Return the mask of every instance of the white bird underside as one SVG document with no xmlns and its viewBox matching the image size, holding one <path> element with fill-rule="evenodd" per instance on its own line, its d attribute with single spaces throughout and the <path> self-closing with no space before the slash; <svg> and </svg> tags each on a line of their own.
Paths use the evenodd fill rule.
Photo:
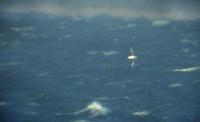
<svg viewBox="0 0 200 122">
<path fill-rule="evenodd" d="M 128 59 L 132 60 L 137 59 L 137 57 L 133 55 L 129 56 L 128 55 Z"/>
<path fill-rule="evenodd" d="M 134 62 L 137 58 L 138 57 L 134 55 L 134 52 L 132 48 L 130 48 L 130 51 L 131 55 L 129 56 L 128 57 L 129 60 L 131 60 L 131 67 L 134 67 L 135 62 L 134 64 Z"/>
</svg>

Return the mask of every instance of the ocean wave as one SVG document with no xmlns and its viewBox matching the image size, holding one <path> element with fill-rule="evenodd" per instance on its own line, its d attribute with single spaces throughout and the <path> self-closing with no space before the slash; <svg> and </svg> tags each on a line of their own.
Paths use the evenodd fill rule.
<svg viewBox="0 0 200 122">
<path fill-rule="evenodd" d="M 151 113 L 148 111 L 138 111 L 133 113 L 132 114 L 132 115 L 141 117 L 149 115 Z"/>
<path fill-rule="evenodd" d="M 188 72 L 199 71 L 200 70 L 200 66 L 195 66 L 197 67 L 191 67 L 185 68 L 175 69 L 171 71 L 178 72 Z"/>
<path fill-rule="evenodd" d="M 102 116 L 107 115 L 110 111 L 110 109 L 109 109 L 101 104 L 101 103 L 97 101 L 93 101 L 93 102 L 88 104 L 85 108 L 80 110 L 76 112 L 70 113 L 73 115 L 78 115 L 82 113 L 86 113 L 85 112 L 89 113 L 91 117 Z"/>
</svg>

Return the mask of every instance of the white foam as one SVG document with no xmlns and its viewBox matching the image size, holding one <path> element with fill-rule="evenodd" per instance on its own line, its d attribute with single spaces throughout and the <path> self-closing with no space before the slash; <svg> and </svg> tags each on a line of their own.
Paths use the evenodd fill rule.
<svg viewBox="0 0 200 122">
<path fill-rule="evenodd" d="M 123 26 L 118 27 L 118 29 L 125 29 L 132 28 L 138 25 L 135 23 L 130 23 L 132 24 L 128 24 Z"/>
<path fill-rule="evenodd" d="M 117 55 L 119 52 L 111 50 L 112 51 L 100 51 L 102 52 L 94 51 L 90 51 L 86 54 L 91 55 L 96 55 L 101 54 L 105 56 Z"/>
<path fill-rule="evenodd" d="M 123 97 L 118 96 L 120 97 L 99 97 L 95 99 L 102 100 L 117 100 L 121 99 L 126 100 L 131 99 L 127 96 L 121 96 Z"/>
<path fill-rule="evenodd" d="M 34 27 L 30 26 L 28 27 L 10 27 L 10 30 L 17 32 L 22 31 L 31 31 L 35 29 Z"/>
<path fill-rule="evenodd" d="M 46 38 L 49 37 L 45 34 L 37 34 L 30 32 L 21 32 L 21 36 L 25 37 L 29 39 L 38 38 Z"/>
<path fill-rule="evenodd" d="M 117 82 L 110 82 L 103 84 L 106 86 L 110 86 L 121 85 L 123 83 Z"/>
<path fill-rule="evenodd" d="M 22 30 L 21 29 L 16 27 L 10 27 L 10 30 L 17 32 Z"/>
<path fill-rule="evenodd" d="M 148 111 L 138 111 L 133 113 L 132 114 L 132 115 L 141 117 L 149 115 L 151 113 Z"/>
<path fill-rule="evenodd" d="M 73 122 L 90 122 L 86 120 L 73 120 L 75 121 L 70 121 Z"/>
<path fill-rule="evenodd" d="M 50 73 L 44 72 L 37 74 L 42 77 L 45 76 L 46 76 Z"/>
<path fill-rule="evenodd" d="M 36 37 L 37 37 L 37 35 L 33 33 L 27 32 L 23 32 L 22 31 L 21 36 L 28 37 L 33 37 L 31 38 Z"/>
<path fill-rule="evenodd" d="M 58 116 L 66 115 L 63 113 L 56 113 L 53 115 Z"/>
<path fill-rule="evenodd" d="M 118 52 L 116 51 L 102 51 L 102 54 L 106 56 L 109 56 L 118 54 Z"/>
<path fill-rule="evenodd" d="M 115 38 L 114 37 L 113 42 L 117 42 L 118 40 L 119 39 Z"/>
<path fill-rule="evenodd" d="M 93 101 L 93 102 L 89 104 L 83 109 L 79 111 L 72 113 L 73 114 L 77 115 L 85 112 L 89 112 L 89 113 L 92 117 L 101 116 L 108 114 L 110 111 L 110 110 L 102 105 L 102 104 L 97 101 Z"/>
<path fill-rule="evenodd" d="M 172 84 L 171 84 L 167 87 L 173 88 L 177 87 L 181 87 L 183 85 L 179 83 L 174 83 Z"/>
<path fill-rule="evenodd" d="M 152 22 L 152 25 L 155 26 L 164 26 L 169 24 L 169 21 L 167 20 L 156 20 Z"/>
<path fill-rule="evenodd" d="M 191 43 L 193 41 L 186 38 L 184 38 L 180 40 L 182 41 L 180 42 L 185 43 Z"/>
<path fill-rule="evenodd" d="M 192 54 L 191 57 L 193 58 L 199 56 L 199 54 Z"/>
<path fill-rule="evenodd" d="M 187 68 L 175 69 L 171 71 L 178 72 L 191 72 L 200 70 L 200 66 L 195 66 L 197 67 L 189 67 Z"/>
<path fill-rule="evenodd" d="M 167 116 L 163 116 L 163 117 L 161 118 L 165 120 L 169 118 Z"/>
<path fill-rule="evenodd" d="M 185 53 L 186 53 L 190 51 L 190 49 L 189 48 L 185 48 L 181 50 Z"/>
<path fill-rule="evenodd" d="M 127 28 L 131 28 L 136 26 L 136 23 L 134 23 L 126 25 Z"/>
<path fill-rule="evenodd" d="M 88 55 L 97 55 L 99 53 L 96 51 L 90 51 L 89 50 Z"/>
</svg>

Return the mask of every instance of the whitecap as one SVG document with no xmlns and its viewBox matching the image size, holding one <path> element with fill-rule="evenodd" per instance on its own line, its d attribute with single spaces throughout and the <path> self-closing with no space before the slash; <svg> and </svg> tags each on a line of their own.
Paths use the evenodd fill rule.
<svg viewBox="0 0 200 122">
<path fill-rule="evenodd" d="M 115 38 L 114 37 L 113 42 L 117 42 L 118 40 L 119 39 Z"/>
<path fill-rule="evenodd" d="M 105 56 L 109 56 L 118 54 L 120 52 L 114 51 L 102 51 L 102 54 Z"/>
<path fill-rule="evenodd" d="M 193 58 L 199 56 L 199 54 L 192 54 L 191 57 Z"/>
<path fill-rule="evenodd" d="M 90 51 L 89 50 L 88 55 L 97 55 L 99 53 L 96 51 Z"/>
<path fill-rule="evenodd" d="M 27 32 L 23 32 L 22 31 L 21 36 L 33 38 L 38 36 L 37 35 L 33 33 Z"/>
<path fill-rule="evenodd" d="M 138 25 L 135 23 L 132 23 L 118 27 L 118 29 L 125 29 L 132 28 Z"/>
<path fill-rule="evenodd" d="M 20 29 L 23 31 L 32 31 L 36 29 L 32 26 L 28 26 L 30 27 L 24 27 Z"/>
<path fill-rule="evenodd" d="M 178 72 L 191 72 L 200 70 L 200 66 L 195 66 L 197 67 L 189 67 L 187 68 L 175 69 L 171 71 Z"/>
<path fill-rule="evenodd" d="M 60 113 L 58 112 L 53 115 L 57 116 L 61 116 L 66 115 L 64 113 Z"/>
<path fill-rule="evenodd" d="M 118 99 L 122 100 L 120 99 L 124 100 L 127 100 L 131 98 L 127 96 L 120 96 L 122 97 L 119 96 L 117 97 L 98 97 L 95 99 L 102 100 L 120 100 Z"/>
<path fill-rule="evenodd" d="M 131 28 L 136 26 L 136 23 L 134 23 L 126 25 L 127 28 Z"/>
<path fill-rule="evenodd" d="M 73 113 L 70 113 L 76 115 L 87 112 L 92 116 L 90 117 L 102 116 L 107 115 L 110 111 L 110 109 L 109 109 L 101 104 L 101 103 L 97 101 L 93 101 L 93 102 L 88 104 L 85 108 Z"/>
<path fill-rule="evenodd" d="M 50 73 L 44 72 L 40 73 L 37 75 L 42 77 L 45 76 L 46 76 Z"/>
<path fill-rule="evenodd" d="M 177 87 L 181 87 L 183 85 L 179 83 L 174 83 L 172 84 L 171 84 L 167 87 L 173 88 Z"/>
<path fill-rule="evenodd" d="M 98 55 L 98 54 L 106 56 L 117 55 L 119 52 L 111 50 L 109 51 L 98 51 L 100 52 L 96 51 L 90 51 L 86 54 L 91 55 Z"/>
<path fill-rule="evenodd" d="M 163 117 L 161 118 L 165 120 L 169 118 L 167 116 L 163 116 Z"/>
<path fill-rule="evenodd" d="M 21 29 L 16 27 L 10 27 L 10 30 L 17 32 L 22 30 Z"/>
<path fill-rule="evenodd" d="M 182 41 L 180 42 L 185 43 L 191 43 L 193 41 L 186 38 L 184 38 L 180 40 Z"/>
<path fill-rule="evenodd" d="M 189 48 L 185 48 L 181 50 L 183 51 L 182 52 L 186 53 L 190 51 L 190 49 Z"/>
<path fill-rule="evenodd" d="M 90 122 L 86 120 L 72 120 L 74 121 L 70 121 L 73 122 Z"/>
<path fill-rule="evenodd" d="M 152 26 L 164 26 L 169 24 L 169 21 L 167 20 L 156 20 L 152 22 Z"/>
<path fill-rule="evenodd" d="M 107 82 L 109 83 L 105 83 L 104 86 L 112 86 L 121 85 L 123 83 L 117 82 Z"/>
<path fill-rule="evenodd" d="M 141 117 L 149 115 L 151 113 L 148 111 L 138 111 L 133 113 L 132 114 L 132 115 Z"/>
<path fill-rule="evenodd" d="M 31 31 L 35 29 L 34 27 L 30 26 L 28 27 L 10 27 L 10 30 L 17 32 L 22 31 Z"/>
</svg>

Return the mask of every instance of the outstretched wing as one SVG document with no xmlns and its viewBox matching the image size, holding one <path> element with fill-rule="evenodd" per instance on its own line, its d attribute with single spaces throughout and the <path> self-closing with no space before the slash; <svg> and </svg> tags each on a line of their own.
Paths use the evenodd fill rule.
<svg viewBox="0 0 200 122">
<path fill-rule="evenodd" d="M 130 48 L 131 55 L 132 54 L 134 54 L 134 52 L 132 48 Z"/>
<path fill-rule="evenodd" d="M 134 67 L 134 61 L 132 59 L 131 63 L 131 67 Z"/>
</svg>

